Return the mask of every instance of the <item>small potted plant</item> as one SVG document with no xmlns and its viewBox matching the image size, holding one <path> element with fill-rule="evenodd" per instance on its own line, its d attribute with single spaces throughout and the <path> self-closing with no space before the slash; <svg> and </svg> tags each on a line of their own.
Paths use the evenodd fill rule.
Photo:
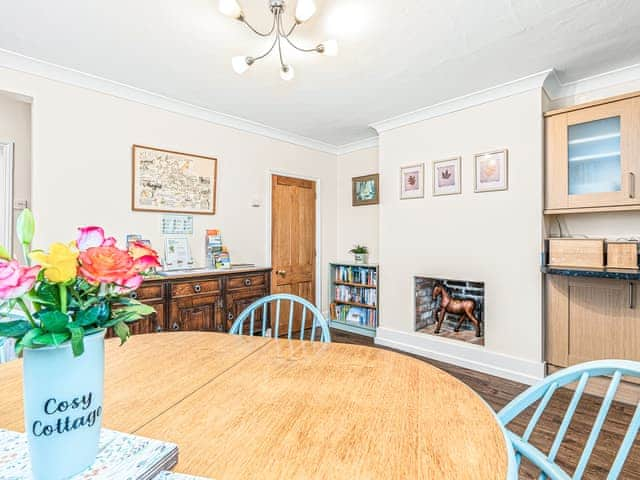
<svg viewBox="0 0 640 480">
<path fill-rule="evenodd" d="M 368 247 L 361 245 L 356 244 L 349 252 L 354 255 L 355 263 L 360 264 L 366 264 L 368 261 Z"/>
<path fill-rule="evenodd" d="M 30 251 L 35 229 L 31 211 L 24 210 L 18 220 L 17 233 L 23 248 L 26 265 L 21 265 L 5 248 L 0 248 L 0 336 L 16 338 L 16 353 L 23 356 L 24 402 L 25 430 L 27 434 L 33 478 L 65 479 L 82 471 L 95 462 L 103 414 L 104 331 L 111 326 L 123 345 L 130 335 L 128 325 L 152 313 L 154 309 L 131 298 L 130 293 L 139 287 L 147 271 L 160 265 L 157 253 L 143 244 L 133 244 L 129 250 L 118 249 L 114 237 L 106 237 L 101 227 L 80 228 L 77 240 L 67 243 L 54 243 L 47 251 Z M 21 311 L 24 318 L 15 320 L 11 312 Z"/>
</svg>

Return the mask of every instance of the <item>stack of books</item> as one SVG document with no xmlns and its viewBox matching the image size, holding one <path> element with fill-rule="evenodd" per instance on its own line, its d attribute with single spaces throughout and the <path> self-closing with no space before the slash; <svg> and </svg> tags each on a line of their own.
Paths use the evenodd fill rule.
<svg viewBox="0 0 640 480">
<path fill-rule="evenodd" d="M 100 438 L 100 450 L 94 464 L 83 472 L 71 478 L 73 480 L 101 479 L 106 480 L 151 480 L 155 478 L 162 472 L 170 469 L 176 465 L 178 456 L 178 447 L 174 444 L 103 429 Z M 21 480 L 28 480 L 32 479 L 27 440 L 25 434 L 0 429 L 0 479 Z"/>
<path fill-rule="evenodd" d="M 352 302 L 372 306 L 376 306 L 377 298 L 377 291 L 371 288 L 355 287 L 340 285 L 336 285 L 335 290 L 335 295 L 334 299 L 343 302 Z"/>
<path fill-rule="evenodd" d="M 370 286 L 377 286 L 377 272 L 374 268 L 347 266 L 337 266 L 335 269 L 335 281 L 341 282 L 353 283 Z"/>
<path fill-rule="evenodd" d="M 377 328 L 377 312 L 376 310 L 346 305 L 341 305 L 331 304 L 331 315 L 334 320 L 344 323 L 349 323 L 357 325 L 364 326 L 371 328 Z"/>
</svg>

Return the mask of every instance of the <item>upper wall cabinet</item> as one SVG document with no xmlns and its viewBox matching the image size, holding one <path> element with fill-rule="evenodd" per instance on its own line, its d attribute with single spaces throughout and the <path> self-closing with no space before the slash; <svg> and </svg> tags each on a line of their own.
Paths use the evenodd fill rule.
<svg viewBox="0 0 640 480">
<path fill-rule="evenodd" d="M 640 96 L 630 96 L 548 113 L 545 120 L 546 145 L 545 194 L 545 213 L 551 213 L 568 210 L 578 211 L 640 209 Z"/>
</svg>

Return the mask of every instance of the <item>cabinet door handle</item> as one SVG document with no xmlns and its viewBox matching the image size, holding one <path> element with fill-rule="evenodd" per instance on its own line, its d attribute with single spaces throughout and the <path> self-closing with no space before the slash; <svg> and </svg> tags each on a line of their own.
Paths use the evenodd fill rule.
<svg viewBox="0 0 640 480">
<path fill-rule="evenodd" d="M 161 333 L 163 330 L 163 328 L 159 325 L 157 325 L 155 329 L 156 334 L 157 333 Z"/>
<path fill-rule="evenodd" d="M 177 322 L 174 322 L 172 325 L 172 330 L 176 331 L 180 329 L 180 328 Z"/>
<path fill-rule="evenodd" d="M 130 298 L 135 300 L 136 299 L 138 298 L 138 293 L 134 291 L 135 292 L 131 292 L 129 296 L 130 296 Z"/>
<path fill-rule="evenodd" d="M 194 292 L 196 293 L 200 293 L 202 289 L 200 284 L 195 284 L 193 287 Z"/>
<path fill-rule="evenodd" d="M 234 318 L 234 314 L 231 312 L 229 312 L 227 316 L 228 320 L 233 320 Z"/>
<path fill-rule="evenodd" d="M 634 306 L 634 284 L 631 282 L 629 282 L 628 289 L 628 308 L 633 310 Z"/>
<path fill-rule="evenodd" d="M 246 278 L 244 281 L 244 285 L 248 287 L 252 285 L 252 282 L 250 278 Z"/>
<path fill-rule="evenodd" d="M 635 175 L 633 172 L 629 172 L 629 198 L 634 199 L 636 195 L 635 188 Z"/>
<path fill-rule="evenodd" d="M 276 273 L 278 275 L 284 276 L 287 273 L 286 270 L 277 270 Z"/>
</svg>

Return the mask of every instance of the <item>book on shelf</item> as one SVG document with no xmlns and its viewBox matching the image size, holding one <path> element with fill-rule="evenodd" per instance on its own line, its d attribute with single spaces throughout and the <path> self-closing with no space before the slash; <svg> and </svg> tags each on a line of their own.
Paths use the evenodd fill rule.
<svg viewBox="0 0 640 480">
<path fill-rule="evenodd" d="M 365 285 L 373 287 L 377 286 L 377 270 L 373 267 L 364 267 L 348 266 L 335 266 L 335 281 L 338 282 L 351 283 Z"/>
<path fill-rule="evenodd" d="M 93 465 L 79 474 L 74 476 L 69 480 L 86 480 L 91 479 L 116 480 L 152 480 L 163 471 L 171 469 L 176 465 L 178 456 L 178 447 L 174 444 L 118 432 L 106 429 L 101 430 L 99 452 Z M 0 479 L 23 480 L 32 479 L 26 434 L 0 429 Z"/>
<path fill-rule="evenodd" d="M 334 300 L 339 301 L 357 303 L 375 307 L 377 302 L 377 291 L 374 289 L 341 285 L 335 285 Z"/>
<path fill-rule="evenodd" d="M 344 323 L 362 326 L 370 328 L 377 328 L 377 310 L 354 306 L 332 303 L 330 307 L 330 311 L 332 316 L 332 320 L 338 321 Z"/>
</svg>

